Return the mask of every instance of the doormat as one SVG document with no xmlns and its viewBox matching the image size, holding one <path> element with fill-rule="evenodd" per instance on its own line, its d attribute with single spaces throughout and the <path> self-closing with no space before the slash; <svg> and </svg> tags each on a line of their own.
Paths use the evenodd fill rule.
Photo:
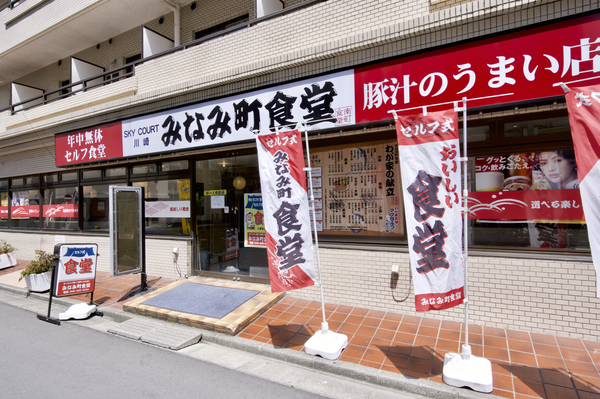
<svg viewBox="0 0 600 399">
<path fill-rule="evenodd" d="M 123 310 L 133 313 L 199 328 L 235 335 L 264 313 L 272 306 L 285 296 L 285 292 L 279 292 L 273 293 L 268 285 L 254 283 L 199 277 L 192 277 L 188 279 L 176 281 L 155 291 L 136 298 L 124 304 Z M 213 311 L 216 317 L 202 315 Z M 222 307 L 227 304 L 226 308 L 216 311 L 218 307 Z M 167 295 L 170 291 L 174 291 L 172 295 Z M 218 315 L 226 313 L 222 318 Z M 183 292 L 178 289 L 183 286 Z M 214 291 L 213 288 L 223 289 Z M 156 298 L 161 301 L 155 303 Z M 237 303 L 233 298 L 237 298 Z"/>
<path fill-rule="evenodd" d="M 260 292 L 250 290 L 222 287 L 200 284 L 188 283 L 184 283 L 155 297 L 142 302 L 145 305 L 181 312 L 188 313 L 220 319 L 228 314 L 258 294 Z"/>
</svg>

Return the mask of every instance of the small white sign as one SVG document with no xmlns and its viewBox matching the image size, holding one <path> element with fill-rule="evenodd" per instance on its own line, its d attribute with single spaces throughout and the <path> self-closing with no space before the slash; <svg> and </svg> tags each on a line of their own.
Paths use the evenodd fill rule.
<svg viewBox="0 0 600 399">
<path fill-rule="evenodd" d="M 225 196 L 211 196 L 211 208 L 214 209 L 224 209 L 225 207 Z"/>
<path fill-rule="evenodd" d="M 145 204 L 145 218 L 152 218 L 165 217 L 170 218 L 190 218 L 190 201 L 147 201 Z"/>
</svg>

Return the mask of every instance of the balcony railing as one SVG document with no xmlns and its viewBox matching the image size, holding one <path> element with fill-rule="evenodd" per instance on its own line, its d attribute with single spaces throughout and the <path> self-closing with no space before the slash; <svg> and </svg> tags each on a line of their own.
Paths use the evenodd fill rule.
<svg viewBox="0 0 600 399">
<path fill-rule="evenodd" d="M 145 62 L 181 51 L 189 48 L 194 47 L 218 37 L 224 36 L 230 33 L 250 27 L 271 19 L 276 18 L 327 0 L 307 0 L 263 17 L 244 22 L 215 33 L 200 38 L 162 52 L 118 67 L 97 75 L 92 76 L 80 81 L 74 82 L 56 89 L 11 105 L 0 110 L 0 113 L 10 109 L 11 115 L 17 112 L 42 105 L 68 97 L 76 93 L 85 91 L 123 79 L 130 77 L 134 75 L 136 66 Z M 91 82 L 102 78 L 102 82 L 96 83 Z M 8 3 L 19 3 L 19 1 L 12 0 Z M 72 88 L 76 86 L 82 86 L 75 89 Z"/>
<path fill-rule="evenodd" d="M 2 11 L 7 8 L 12 9 L 18 5 L 24 2 L 26 0 L 0 0 L 0 11 Z"/>
</svg>

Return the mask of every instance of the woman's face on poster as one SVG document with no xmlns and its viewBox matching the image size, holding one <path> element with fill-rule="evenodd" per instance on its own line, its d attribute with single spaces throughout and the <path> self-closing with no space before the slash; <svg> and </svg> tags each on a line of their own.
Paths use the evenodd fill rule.
<svg viewBox="0 0 600 399">
<path fill-rule="evenodd" d="M 572 162 L 566 159 L 554 151 L 549 151 L 539 153 L 539 164 L 543 173 L 550 182 L 557 184 L 559 188 L 563 188 L 571 181 L 577 178 L 575 167 Z"/>
</svg>

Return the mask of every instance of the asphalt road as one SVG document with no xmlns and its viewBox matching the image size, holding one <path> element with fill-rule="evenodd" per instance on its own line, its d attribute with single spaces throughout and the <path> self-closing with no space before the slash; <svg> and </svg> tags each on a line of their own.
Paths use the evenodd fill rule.
<svg viewBox="0 0 600 399">
<path fill-rule="evenodd" d="M 5 304 L 0 302 L 0 398 L 218 398 L 320 398 L 321 396 L 199 360 L 170 351 L 114 336 L 65 321 L 59 326 L 38 320 L 34 313 Z"/>
</svg>

